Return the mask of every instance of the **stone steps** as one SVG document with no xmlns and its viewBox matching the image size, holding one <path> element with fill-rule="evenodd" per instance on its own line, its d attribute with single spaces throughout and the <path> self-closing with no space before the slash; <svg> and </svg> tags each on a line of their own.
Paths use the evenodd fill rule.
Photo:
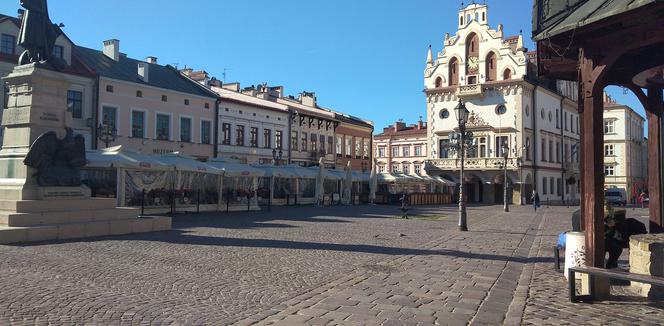
<svg viewBox="0 0 664 326">
<path fill-rule="evenodd" d="M 66 211 L 80 210 L 112 209 L 116 207 L 116 199 L 98 198 L 92 198 L 90 199 L 53 200 L 0 200 L 0 211 L 9 211 L 21 213 L 31 213 L 57 211 L 68 210 Z"/>
<path fill-rule="evenodd" d="M 151 217 L 149 218 L 137 218 L 75 223 L 56 225 L 35 226 L 27 227 L 20 227 L 0 226 L 0 244 L 5 244 L 34 242 L 56 240 L 65 240 L 116 235 L 123 235 L 137 233 L 145 233 L 171 230 L 171 217 Z"/>
<path fill-rule="evenodd" d="M 139 212 L 137 209 L 127 208 L 106 208 L 104 209 L 64 211 L 56 211 L 29 213 L 22 213 L 6 211 L 0 211 L 0 225 L 15 227 L 24 227 L 67 224 L 89 222 L 107 221 L 129 219 L 138 217 Z"/>
</svg>

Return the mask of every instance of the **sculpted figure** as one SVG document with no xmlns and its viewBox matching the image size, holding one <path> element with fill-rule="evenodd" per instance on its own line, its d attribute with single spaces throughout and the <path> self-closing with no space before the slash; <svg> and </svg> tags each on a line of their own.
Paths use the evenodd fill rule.
<svg viewBox="0 0 664 326">
<path fill-rule="evenodd" d="M 20 4 L 26 11 L 23 16 L 21 27 L 18 39 L 18 45 L 26 49 L 20 56 L 18 64 L 21 65 L 40 62 L 44 63 L 47 62 L 56 63 L 51 59 L 55 42 L 61 32 L 58 26 L 53 24 L 50 19 L 48 13 L 47 0 L 21 0 Z"/>
<path fill-rule="evenodd" d="M 39 186 L 81 186 L 80 169 L 87 164 L 84 139 L 82 135 L 73 136 L 73 130 L 67 127 L 67 133 L 64 139 L 60 140 L 54 131 L 47 132 L 38 137 L 32 145 L 23 163 L 38 170 L 35 175 Z"/>
</svg>

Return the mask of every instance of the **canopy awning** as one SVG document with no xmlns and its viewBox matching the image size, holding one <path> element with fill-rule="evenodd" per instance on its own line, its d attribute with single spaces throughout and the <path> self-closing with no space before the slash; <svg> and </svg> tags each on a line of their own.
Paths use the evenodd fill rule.
<svg viewBox="0 0 664 326">
<path fill-rule="evenodd" d="M 208 164 L 218 169 L 224 170 L 226 177 L 262 177 L 266 174 L 264 170 L 252 167 L 251 165 L 230 162 L 226 162 L 218 160 L 211 160 Z"/>
<path fill-rule="evenodd" d="M 168 164 L 175 166 L 176 170 L 181 171 L 202 173 L 215 174 L 223 174 L 224 170 L 206 163 L 198 161 L 192 157 L 176 152 L 159 156 L 159 160 Z"/>
<path fill-rule="evenodd" d="M 160 160 L 156 157 L 121 148 L 122 146 L 113 147 L 99 150 L 86 150 L 86 157 L 87 161 L 86 168 L 120 168 L 142 170 L 173 170 L 176 166 Z"/>
<path fill-rule="evenodd" d="M 317 171 L 310 169 L 292 165 L 288 166 L 282 166 L 260 165 L 256 165 L 252 167 L 265 171 L 265 176 L 271 177 L 282 178 L 289 178 L 296 179 L 298 178 L 315 179 L 317 175 Z"/>
</svg>

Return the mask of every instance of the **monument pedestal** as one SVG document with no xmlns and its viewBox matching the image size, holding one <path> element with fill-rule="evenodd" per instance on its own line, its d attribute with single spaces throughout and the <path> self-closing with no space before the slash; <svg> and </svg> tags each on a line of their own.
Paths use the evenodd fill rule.
<svg viewBox="0 0 664 326">
<path fill-rule="evenodd" d="M 90 199 L 90 189 L 84 186 L 74 187 L 41 187 L 37 184 L 35 176 L 36 170 L 23 164 L 31 145 L 41 135 L 50 131 L 55 131 L 60 139 L 66 135 L 65 128 L 71 126 L 72 115 L 67 106 L 67 91 L 71 86 L 60 72 L 44 68 L 37 64 L 30 64 L 15 67 L 12 73 L 3 78 L 9 87 L 7 106 L 3 113 L 2 125 L 6 128 L 0 153 L 0 244 L 79 238 L 170 230 L 171 224 L 171 217 L 137 218 L 139 212 L 134 209 L 115 208 L 115 199 Z"/>
</svg>

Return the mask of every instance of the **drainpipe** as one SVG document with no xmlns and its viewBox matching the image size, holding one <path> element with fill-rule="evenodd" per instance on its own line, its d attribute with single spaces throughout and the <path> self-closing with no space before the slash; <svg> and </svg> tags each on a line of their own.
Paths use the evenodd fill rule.
<svg viewBox="0 0 664 326">
<path fill-rule="evenodd" d="M 222 99 L 218 98 L 215 104 L 215 109 L 214 128 L 213 153 L 213 157 L 216 158 L 218 157 L 218 151 L 219 129 L 219 113 L 221 100 Z"/>
<path fill-rule="evenodd" d="M 292 154 L 292 128 L 293 116 L 293 112 L 291 108 L 288 108 L 288 133 L 287 137 L 288 141 L 287 142 L 288 146 L 287 157 L 288 155 L 287 161 L 289 166 L 292 162 L 292 158 L 291 160 Z M 296 143 L 298 141 L 297 137 L 296 139 Z"/>
<path fill-rule="evenodd" d="M 564 105 L 563 107 L 564 100 L 564 96 L 561 96 L 560 103 L 560 114 L 559 118 L 561 139 L 561 144 L 559 149 L 560 151 L 558 155 L 562 156 L 561 165 L 561 186 L 560 184 L 561 190 L 561 199 L 564 206 L 565 203 L 565 184 L 566 186 L 565 177 L 565 167 L 564 144 L 564 123 L 563 119 L 564 113 Z"/>
<path fill-rule="evenodd" d="M 537 150 L 539 142 L 537 138 L 537 114 L 538 110 L 537 109 L 536 92 L 538 88 L 538 85 L 534 85 L 531 102 L 532 106 L 532 113 L 533 135 L 533 140 L 532 144 L 533 154 L 532 160 L 533 178 L 533 190 L 537 191 L 538 178 L 537 177 L 537 160 L 538 154 Z"/>
<path fill-rule="evenodd" d="M 373 168 L 374 159 L 373 140 L 374 131 L 375 131 L 374 126 L 372 126 L 371 129 L 370 143 L 369 150 L 370 151 L 369 158 L 369 164 L 368 166 L 370 170 Z"/>
<path fill-rule="evenodd" d="M 91 148 L 95 150 L 98 149 L 97 127 L 100 123 L 98 112 L 99 112 L 99 94 L 100 76 L 97 72 L 93 86 L 93 107 L 91 119 L 91 127 L 90 125 L 91 131 Z"/>
</svg>

